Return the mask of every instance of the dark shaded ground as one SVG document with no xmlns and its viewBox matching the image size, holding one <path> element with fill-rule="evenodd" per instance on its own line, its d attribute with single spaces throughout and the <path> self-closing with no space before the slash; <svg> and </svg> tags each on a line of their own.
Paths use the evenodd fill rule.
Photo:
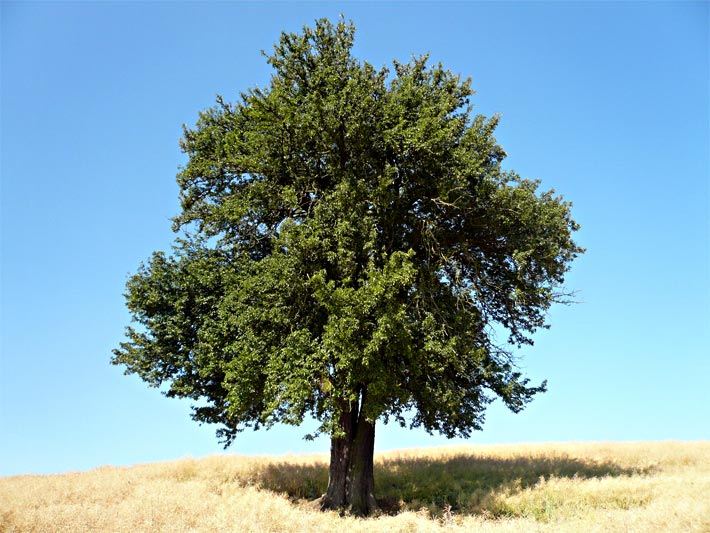
<svg viewBox="0 0 710 533">
<path fill-rule="evenodd" d="M 502 492 L 514 493 L 535 485 L 545 478 L 594 478 L 626 476 L 649 473 L 649 469 L 625 468 L 611 462 L 600 462 L 561 455 L 549 457 L 531 456 L 505 458 L 465 454 L 440 459 L 418 458 L 379 459 L 375 465 L 375 493 L 382 512 L 393 514 L 406 510 L 419 510 L 426 507 L 433 516 L 448 507 L 460 514 L 485 514 L 498 517 L 507 513 L 495 504 L 495 495 Z M 319 497 L 325 492 L 328 476 L 326 465 L 296 465 L 283 462 L 270 464 L 261 468 L 251 481 L 263 488 L 287 495 L 294 500 L 309 500 Z"/>
</svg>

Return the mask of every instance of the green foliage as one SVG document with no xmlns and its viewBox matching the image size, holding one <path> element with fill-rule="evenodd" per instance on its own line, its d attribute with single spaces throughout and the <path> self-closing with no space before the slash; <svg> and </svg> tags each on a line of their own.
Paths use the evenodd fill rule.
<svg viewBox="0 0 710 533">
<path fill-rule="evenodd" d="M 571 238 L 578 226 L 571 217 L 569 202 L 500 167 L 505 154 L 492 135 L 498 120 L 470 114 L 471 84 L 438 65 L 429 65 L 426 56 L 379 70 L 352 57 L 354 26 L 321 20 L 299 34 L 283 34 L 267 61 L 275 70 L 268 87 L 251 89 L 232 105 L 219 97 L 215 106 L 201 113 L 195 127 L 185 129 L 181 145 L 190 160 L 178 176 L 182 211 L 174 220 L 174 229 L 182 233 L 171 256 L 158 251 L 127 283 L 127 304 L 139 327 L 128 329 L 128 338 L 114 353 L 114 361 L 154 386 L 167 385 L 167 396 L 195 398 L 194 419 L 222 425 L 218 433 L 229 443 L 241 429 L 282 422 L 299 425 L 309 412 L 322 423 L 320 431 L 335 432 L 340 411 L 359 400 L 368 419 L 393 419 L 405 425 L 405 413 L 414 412 L 411 424 L 450 436 L 465 435 L 482 426 L 486 406 L 496 395 L 516 412 L 546 385 L 532 386 L 515 369 L 510 348 L 532 343 L 531 335 L 545 324 L 545 313 L 552 303 L 565 300 L 561 287 L 570 262 L 581 250 Z M 492 327 L 507 329 L 508 342 L 496 342 Z"/>
</svg>

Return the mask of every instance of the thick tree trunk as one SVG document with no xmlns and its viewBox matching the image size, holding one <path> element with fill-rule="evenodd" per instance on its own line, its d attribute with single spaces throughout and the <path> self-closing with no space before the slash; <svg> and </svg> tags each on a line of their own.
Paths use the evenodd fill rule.
<svg viewBox="0 0 710 533">
<path fill-rule="evenodd" d="M 374 451 L 375 423 L 360 417 L 351 453 L 348 485 L 346 493 L 347 502 L 353 514 L 365 516 L 377 509 L 377 505 L 374 495 L 374 464 L 373 459 Z"/>
<path fill-rule="evenodd" d="M 331 449 L 328 486 L 327 491 L 321 500 L 321 509 L 343 509 L 347 503 L 347 494 L 348 474 L 350 463 L 351 452 L 357 420 L 357 403 L 351 405 L 351 411 L 342 413 L 339 420 L 340 427 L 344 434 L 338 437 L 331 437 Z"/>
<path fill-rule="evenodd" d="M 376 510 L 377 506 L 374 496 L 374 470 L 373 466 L 375 423 L 367 420 L 357 402 L 353 402 L 349 407 L 349 412 L 344 411 L 339 420 L 342 435 L 331 439 L 331 450 L 328 489 L 320 500 L 320 509 L 337 509 L 343 511 L 349 509 L 353 514 L 364 516 Z"/>
</svg>

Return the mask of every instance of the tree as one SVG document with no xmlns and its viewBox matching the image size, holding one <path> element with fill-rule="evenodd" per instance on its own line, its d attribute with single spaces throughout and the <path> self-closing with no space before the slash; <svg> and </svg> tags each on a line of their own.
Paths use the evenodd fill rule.
<svg viewBox="0 0 710 533">
<path fill-rule="evenodd" d="M 324 19 L 299 34 L 284 32 L 267 61 L 275 70 L 267 88 L 250 89 L 234 105 L 219 97 L 215 106 L 200 113 L 195 128 L 185 128 L 181 146 L 190 159 L 178 175 L 181 207 L 173 228 L 178 234 L 172 254 L 157 252 L 127 283 L 127 305 L 139 327 L 131 327 L 111 360 L 155 387 L 165 385 L 167 397 L 193 398 L 195 421 L 220 424 L 218 434 L 228 446 L 240 430 L 282 423 L 298 425 L 310 414 L 331 437 L 329 485 L 321 500 L 322 508 L 348 508 L 365 515 L 374 509 L 373 454 L 376 420 L 390 420 L 453 437 L 481 429 L 486 406 L 497 396 L 513 411 L 520 411 L 545 385 L 532 386 L 516 369 L 512 350 L 532 343 L 531 335 L 546 324 L 545 314 L 552 303 L 568 301 L 561 284 L 572 260 L 582 251 L 571 238 L 577 228 L 564 199 L 501 167 L 505 154 L 493 136 L 498 119 L 471 114 L 471 83 L 422 57 L 379 70 L 352 57 L 354 26 L 342 21 L 335 25 Z M 507 339 L 497 340 L 493 330 L 505 331 Z"/>
</svg>

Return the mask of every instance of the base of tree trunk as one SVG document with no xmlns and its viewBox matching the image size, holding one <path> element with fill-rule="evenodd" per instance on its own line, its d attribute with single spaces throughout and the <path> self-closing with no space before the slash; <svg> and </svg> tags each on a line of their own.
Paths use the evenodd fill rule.
<svg viewBox="0 0 710 533">
<path fill-rule="evenodd" d="M 323 495 L 309 502 L 308 505 L 315 510 L 325 511 L 336 510 L 343 510 L 342 506 L 335 505 L 331 498 L 327 494 L 323 494 Z"/>
<path fill-rule="evenodd" d="M 358 413 L 357 403 L 353 403 L 348 411 L 342 414 L 340 420 L 342 434 L 331 439 L 331 452 L 327 493 L 313 503 L 322 510 L 334 510 L 359 516 L 367 516 L 379 510 L 374 495 L 374 452 L 375 422 L 367 420 L 362 413 Z"/>
<path fill-rule="evenodd" d="M 340 515 L 367 516 L 378 515 L 381 510 L 377 501 L 373 498 L 367 500 L 367 512 L 360 512 L 351 505 L 350 504 L 336 505 L 325 493 L 323 495 L 313 500 L 309 501 L 307 505 L 314 510 L 319 511 L 336 511 L 340 513 Z"/>
</svg>

